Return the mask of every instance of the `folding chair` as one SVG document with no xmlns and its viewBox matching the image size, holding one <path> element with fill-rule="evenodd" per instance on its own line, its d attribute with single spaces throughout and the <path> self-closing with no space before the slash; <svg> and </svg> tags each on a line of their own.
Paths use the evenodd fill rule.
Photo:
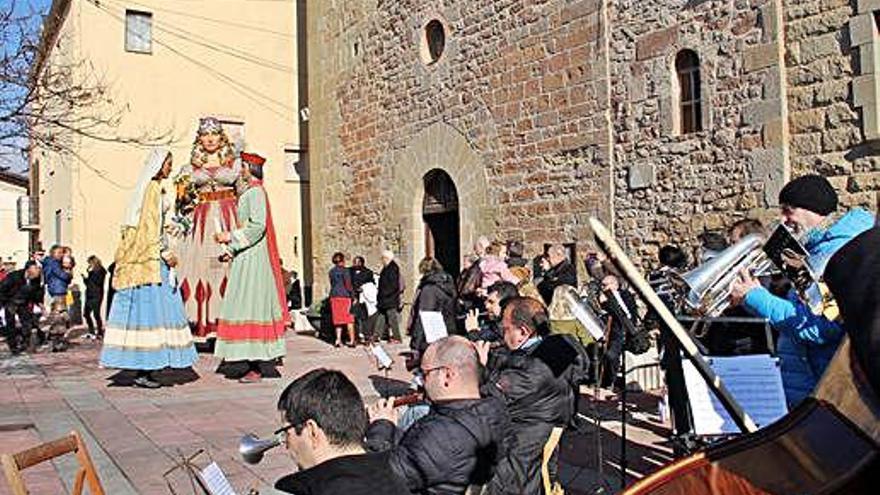
<svg viewBox="0 0 880 495">
<path fill-rule="evenodd" d="M 84 483 L 88 483 L 89 495 L 104 495 L 104 491 L 86 447 L 78 433 L 74 430 L 69 435 L 14 454 L 3 454 L 0 458 L 5 475 L 13 495 L 29 495 L 23 479 L 22 471 L 35 465 L 69 453 L 75 453 L 80 465 L 79 469 L 76 474 L 72 495 L 82 495 Z"/>
</svg>

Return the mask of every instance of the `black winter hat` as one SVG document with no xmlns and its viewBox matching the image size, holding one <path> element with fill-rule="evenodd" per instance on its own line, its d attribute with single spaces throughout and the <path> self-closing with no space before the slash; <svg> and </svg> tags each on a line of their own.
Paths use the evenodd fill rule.
<svg viewBox="0 0 880 495">
<path fill-rule="evenodd" d="M 827 216 L 836 210 L 838 205 L 838 196 L 830 182 L 823 176 L 812 174 L 799 177 L 786 184 L 780 192 L 779 197 L 779 203 L 812 211 L 820 215 Z"/>
</svg>

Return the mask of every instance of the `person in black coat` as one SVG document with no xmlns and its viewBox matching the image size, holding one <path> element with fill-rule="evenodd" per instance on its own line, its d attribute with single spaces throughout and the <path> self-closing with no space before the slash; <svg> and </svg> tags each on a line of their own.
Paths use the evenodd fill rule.
<svg viewBox="0 0 880 495">
<path fill-rule="evenodd" d="M 575 266 L 567 259 L 564 246 L 558 245 L 554 245 L 549 248 L 547 255 L 549 260 L 550 267 L 544 274 L 537 288 L 546 305 L 550 305 L 555 290 L 558 286 L 567 285 L 574 287 L 578 287 L 577 276 L 577 272 Z"/>
<path fill-rule="evenodd" d="M 634 296 L 630 291 L 621 289 L 619 279 L 614 275 L 606 275 L 602 281 L 602 287 L 603 293 L 600 297 L 602 308 L 611 320 L 610 330 L 602 358 L 602 369 L 600 377 L 600 387 L 609 388 L 613 386 L 620 366 L 621 355 L 624 349 L 624 337 L 626 330 L 624 323 L 619 320 L 610 309 L 611 302 L 607 300 L 607 294 L 616 292 L 623 303 L 623 309 L 633 326 L 638 325 L 638 317 L 637 308 Z M 634 336 L 627 336 L 633 339 Z"/>
<path fill-rule="evenodd" d="M 482 388 L 483 395 L 497 397 L 505 402 L 510 418 L 503 445 L 504 453 L 497 466 L 493 477 L 486 488 L 488 494 L 509 494 L 540 495 L 544 493 L 541 469 L 544 448 L 554 427 L 564 428 L 572 422 L 577 408 L 578 387 L 587 377 L 588 360 L 582 348 L 573 341 L 571 336 L 562 334 L 550 335 L 550 323 L 546 310 L 540 302 L 530 298 L 517 297 L 507 302 L 502 319 L 504 347 L 489 352 L 489 343 L 478 343 L 477 347 L 488 374 Z M 549 463 L 551 483 L 555 482 L 556 458 L 553 454 Z"/>
<path fill-rule="evenodd" d="M 354 291 L 354 301 L 352 307 L 352 311 L 355 316 L 357 331 L 363 336 L 371 332 L 366 332 L 366 321 L 369 316 L 367 306 L 361 301 L 362 287 L 368 283 L 374 283 L 374 274 L 372 270 L 365 266 L 365 260 L 363 256 L 354 256 L 351 268 L 349 268 Z"/>
<path fill-rule="evenodd" d="M 480 398 L 480 370 L 477 353 L 472 343 L 460 335 L 443 338 L 430 345 L 425 352 L 423 363 L 425 371 L 425 393 L 431 401 L 430 411 L 403 433 L 396 426 L 396 412 L 393 408 L 393 399 L 384 400 L 370 410 L 372 422 L 367 431 L 367 448 L 371 451 L 389 451 L 392 470 L 405 480 L 410 491 L 416 494 L 464 494 L 470 485 L 483 485 L 492 477 L 495 465 L 502 455 L 502 440 L 508 424 L 508 415 L 503 401 L 495 397 Z"/>
<path fill-rule="evenodd" d="M 394 260 L 394 253 L 385 250 L 382 254 L 383 267 L 380 273 L 378 287 L 377 304 L 378 316 L 376 324 L 376 329 L 379 337 L 386 338 L 392 342 L 400 342 L 399 315 L 401 307 L 401 295 L 404 288 L 401 277 L 399 267 Z"/>
<path fill-rule="evenodd" d="M 31 260 L 27 262 L 24 269 L 14 271 L 8 274 L 0 283 L 0 307 L 4 308 L 5 314 L 5 337 L 11 352 L 18 353 L 26 346 L 26 337 L 37 323 L 33 310 L 33 306 L 42 304 L 44 295 L 44 289 L 41 283 L 41 266 L 35 261 Z M 20 324 L 20 330 L 16 325 L 16 316 Z"/>
<path fill-rule="evenodd" d="M 84 308 L 84 317 L 86 321 L 91 335 L 96 336 L 103 337 L 104 330 L 101 315 L 101 307 L 104 296 L 104 284 L 106 276 L 106 271 L 97 257 L 93 255 L 87 259 L 88 266 L 87 275 L 83 276 L 86 293 Z"/>
<path fill-rule="evenodd" d="M 276 482 L 275 489 L 297 495 L 375 495 L 380 494 L 409 495 L 404 481 L 391 470 L 388 453 L 367 453 L 362 443 L 368 423 L 368 418 L 362 398 L 353 383 L 342 372 L 316 368 L 294 380 L 282 393 L 278 402 L 278 409 L 282 414 L 286 424 L 275 433 L 284 435 L 284 444 L 299 468 L 297 472 L 283 477 Z"/>
<path fill-rule="evenodd" d="M 421 311 L 442 313 L 448 334 L 452 334 L 456 332 L 457 327 L 455 319 L 456 309 L 456 288 L 452 276 L 445 272 L 441 264 L 433 258 L 427 257 L 422 260 L 419 265 L 419 270 L 422 275 L 416 295 L 413 303 L 409 321 L 410 348 L 420 355 L 425 351 L 428 346 L 420 315 Z"/>
</svg>

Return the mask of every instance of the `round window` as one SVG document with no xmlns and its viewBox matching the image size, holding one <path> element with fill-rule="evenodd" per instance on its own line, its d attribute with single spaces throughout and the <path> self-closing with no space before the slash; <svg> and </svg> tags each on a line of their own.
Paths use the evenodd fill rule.
<svg viewBox="0 0 880 495">
<path fill-rule="evenodd" d="M 436 63 L 442 55 L 445 48 L 446 37 L 445 28 L 442 22 L 436 19 L 433 19 L 425 25 L 420 48 L 421 56 L 423 63 L 430 65 Z"/>
</svg>

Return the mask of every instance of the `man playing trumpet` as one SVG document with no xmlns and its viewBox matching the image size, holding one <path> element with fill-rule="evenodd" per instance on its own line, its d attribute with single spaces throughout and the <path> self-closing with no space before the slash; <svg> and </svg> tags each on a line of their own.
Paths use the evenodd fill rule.
<svg viewBox="0 0 880 495">
<path fill-rule="evenodd" d="M 779 333 L 777 352 L 782 362 L 781 371 L 788 406 L 793 407 L 810 394 L 833 356 L 843 334 L 840 324 L 823 315 L 815 315 L 794 289 L 785 298 L 775 296 L 749 273 L 743 272 L 730 289 L 732 304 L 741 304 L 752 314 L 766 319 Z M 806 261 L 816 274 L 821 275 L 828 260 L 835 252 L 850 240 L 873 225 L 875 217 L 865 210 L 857 208 L 841 215 L 835 213 L 838 207 L 838 196 L 828 180 L 818 175 L 806 175 L 790 181 L 780 192 L 779 199 L 782 221 L 799 235 L 808 254 Z"/>
</svg>

